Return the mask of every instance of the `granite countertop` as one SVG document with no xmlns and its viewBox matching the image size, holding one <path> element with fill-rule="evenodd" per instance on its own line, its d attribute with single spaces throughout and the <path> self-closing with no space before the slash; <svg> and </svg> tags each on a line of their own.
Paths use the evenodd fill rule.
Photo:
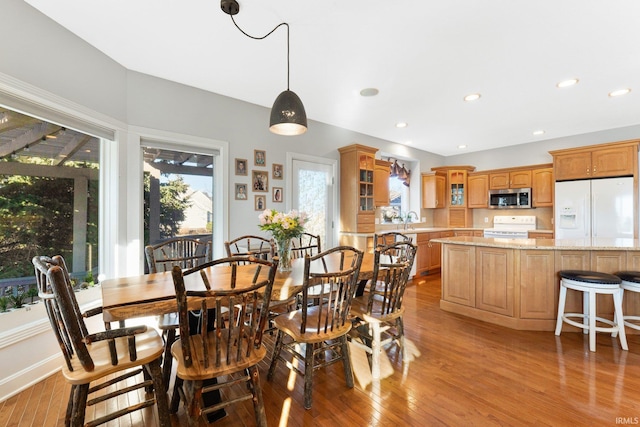
<svg viewBox="0 0 640 427">
<path fill-rule="evenodd" d="M 640 250 L 640 240 L 635 239 L 615 238 L 596 238 L 574 239 L 515 239 L 472 237 L 449 237 L 445 238 L 432 239 L 432 241 L 440 243 L 451 243 L 463 245 L 493 247 L 512 249 L 562 250 Z"/>
</svg>

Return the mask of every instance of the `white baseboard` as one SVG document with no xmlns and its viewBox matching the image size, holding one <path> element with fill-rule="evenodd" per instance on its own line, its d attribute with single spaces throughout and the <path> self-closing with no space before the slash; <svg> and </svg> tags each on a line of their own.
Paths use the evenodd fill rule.
<svg viewBox="0 0 640 427">
<path fill-rule="evenodd" d="M 64 362 L 60 353 L 48 357 L 33 365 L 27 367 L 20 371 L 15 372 L 8 376 L 0 380 L 0 402 L 4 401 L 39 382 L 51 375 L 60 370 Z M 69 396 L 60 396 L 61 399 L 67 399 Z"/>
</svg>

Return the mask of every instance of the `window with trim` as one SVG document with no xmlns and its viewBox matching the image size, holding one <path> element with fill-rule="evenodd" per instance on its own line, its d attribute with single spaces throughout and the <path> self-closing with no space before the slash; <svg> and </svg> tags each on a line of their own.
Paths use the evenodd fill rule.
<svg viewBox="0 0 640 427">
<path fill-rule="evenodd" d="M 19 309 L 38 299 L 34 290 L 35 280 L 31 258 L 36 255 L 62 255 L 65 259 L 75 285 L 79 288 L 93 285 L 97 273 L 99 244 L 98 238 L 100 139 L 68 128 L 0 107 L 0 219 L 0 310 Z"/>
</svg>

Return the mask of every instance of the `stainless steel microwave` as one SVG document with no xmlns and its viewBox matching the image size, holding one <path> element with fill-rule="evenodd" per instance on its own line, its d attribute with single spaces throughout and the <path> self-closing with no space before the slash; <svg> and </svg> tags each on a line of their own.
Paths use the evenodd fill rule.
<svg viewBox="0 0 640 427">
<path fill-rule="evenodd" d="M 521 188 L 517 189 L 511 189 L 489 190 L 489 208 L 500 209 L 531 208 L 531 204 L 532 200 L 531 195 L 531 188 Z"/>
</svg>

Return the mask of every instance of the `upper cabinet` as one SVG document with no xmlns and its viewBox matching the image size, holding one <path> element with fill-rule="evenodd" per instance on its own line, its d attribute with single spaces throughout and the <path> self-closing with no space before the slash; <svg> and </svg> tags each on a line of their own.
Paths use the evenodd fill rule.
<svg viewBox="0 0 640 427">
<path fill-rule="evenodd" d="M 442 173 L 446 174 L 446 209 L 438 210 L 434 211 L 434 225 L 448 227 L 470 227 L 473 223 L 472 212 L 467 206 L 468 191 L 467 180 L 467 174 L 476 168 L 472 166 L 449 166 L 447 167 L 436 167 L 431 169 L 437 173 Z"/>
<path fill-rule="evenodd" d="M 358 144 L 354 144 L 346 147 L 339 148 L 340 156 L 340 220 L 342 232 L 350 232 L 371 233 L 375 232 L 374 174 L 375 170 L 375 154 L 377 149 Z"/>
<path fill-rule="evenodd" d="M 637 176 L 638 148 L 640 140 L 631 140 L 616 143 L 604 144 L 563 150 L 549 151 L 554 159 L 554 175 L 556 181 L 596 178 L 623 176 Z"/>
<path fill-rule="evenodd" d="M 532 207 L 553 207 L 554 195 L 553 193 L 554 189 L 553 168 L 551 167 L 535 169 L 531 170 L 532 182 Z"/>
<path fill-rule="evenodd" d="M 532 180 L 531 170 L 518 170 L 509 172 L 508 171 L 496 173 L 489 173 L 489 189 L 527 188 L 531 187 Z"/>
<path fill-rule="evenodd" d="M 422 208 L 446 208 L 446 178 L 444 172 L 437 172 L 432 174 L 422 173 Z"/>
<path fill-rule="evenodd" d="M 389 180 L 391 163 L 383 160 L 375 160 L 374 171 L 374 203 L 375 207 L 388 206 L 390 201 L 389 194 Z"/>
<path fill-rule="evenodd" d="M 488 200 L 489 174 L 469 174 L 468 179 L 468 208 L 488 208 Z"/>
</svg>

